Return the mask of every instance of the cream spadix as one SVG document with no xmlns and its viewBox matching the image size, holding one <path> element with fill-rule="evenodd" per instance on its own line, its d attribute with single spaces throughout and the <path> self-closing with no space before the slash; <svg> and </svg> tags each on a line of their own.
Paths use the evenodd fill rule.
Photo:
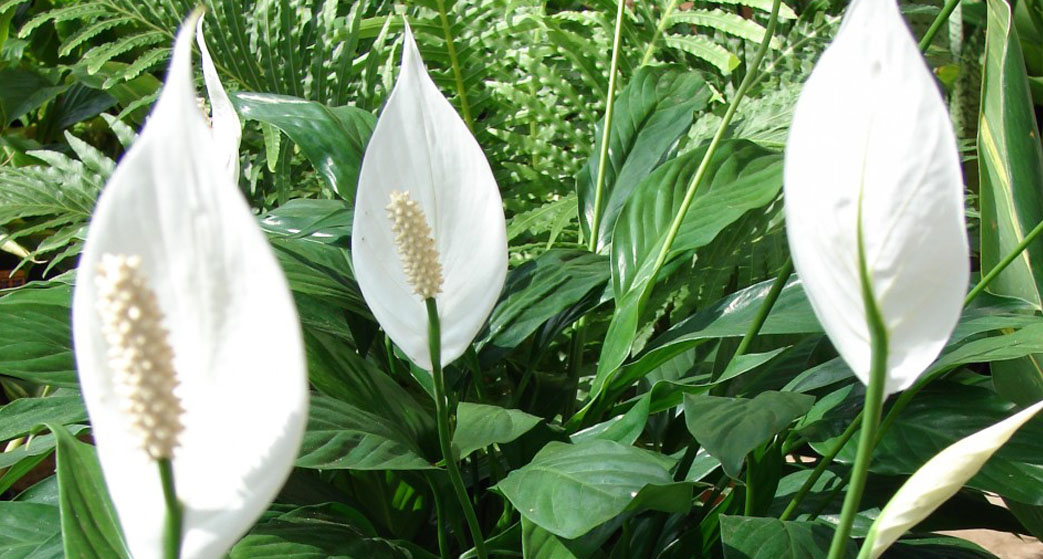
<svg viewBox="0 0 1043 559">
<path fill-rule="evenodd" d="M 859 558 L 876 559 L 893 543 L 906 532 L 928 516 L 964 486 L 984 465 L 989 458 L 1014 435 L 1016 431 L 1043 408 L 1042 401 L 1000 422 L 960 440 L 938 453 L 912 475 L 888 503 L 873 523 Z"/>
<path fill-rule="evenodd" d="M 893 0 L 853 0 L 836 38 L 822 56 L 805 85 L 796 106 L 786 148 L 784 188 L 787 231 L 794 263 L 818 319 L 841 356 L 863 382 L 868 382 L 870 367 L 870 338 L 859 267 L 864 264 L 872 296 L 887 332 L 888 342 L 885 395 L 908 387 L 940 353 L 959 317 L 969 276 L 969 255 L 963 215 L 963 184 L 956 143 L 940 92 Z"/>
<path fill-rule="evenodd" d="M 417 365 L 431 371 L 425 297 L 435 297 L 441 324 L 441 365 L 450 363 L 464 352 L 487 318 L 504 284 L 507 266 L 506 230 L 501 198 L 488 163 L 473 135 L 428 75 L 407 24 L 404 37 L 402 63 L 398 79 L 370 139 L 362 163 L 356 199 L 352 240 L 353 265 L 358 284 L 373 314 L 396 345 Z M 402 255 L 398 231 L 404 225 L 387 212 L 407 210 L 425 220 L 432 246 L 422 250 L 423 261 Z M 440 269 L 440 282 L 433 276 L 435 268 Z"/>
<path fill-rule="evenodd" d="M 184 506 L 182 559 L 219 559 L 246 532 L 275 496 L 295 462 L 307 415 L 307 382 L 299 323 L 286 281 L 267 242 L 219 154 L 225 153 L 197 104 L 191 62 L 195 18 L 190 18 L 179 31 L 165 85 L 143 130 L 118 165 L 100 197 L 91 220 L 79 266 L 73 304 L 73 331 L 80 382 L 105 480 L 134 559 L 161 558 L 165 504 L 154 454 L 170 455 L 178 498 Z M 170 413 L 158 418 L 143 416 L 134 404 L 145 400 L 170 404 Z M 177 417 L 176 436 L 166 438 L 162 432 L 140 433 L 164 424 L 168 417 Z M 148 335 L 124 346 L 119 333 L 137 328 Z M 171 443 L 155 454 L 145 441 L 159 438 Z M 146 376 L 173 372 L 174 380 Z M 134 389 L 161 391 L 151 395 Z"/>
</svg>

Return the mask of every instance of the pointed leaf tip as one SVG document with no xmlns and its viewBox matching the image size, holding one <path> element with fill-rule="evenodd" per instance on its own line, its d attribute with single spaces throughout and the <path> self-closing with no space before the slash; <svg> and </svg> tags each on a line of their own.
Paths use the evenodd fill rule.
<svg viewBox="0 0 1043 559">
<path fill-rule="evenodd" d="M 842 357 L 864 383 L 869 381 L 870 341 L 858 264 L 858 220 L 861 216 L 866 265 L 874 297 L 890 338 L 885 392 L 890 393 L 909 387 L 941 351 L 958 319 L 969 276 L 969 253 L 963 214 L 963 183 L 958 153 L 948 114 L 933 78 L 893 0 L 854 0 L 836 37 L 819 60 L 796 105 L 786 149 L 784 188 L 787 231 L 795 265 L 819 320 Z"/>
<path fill-rule="evenodd" d="M 211 109 L 211 128 L 215 146 L 218 150 L 218 159 L 224 164 L 226 171 L 232 179 L 233 184 L 237 184 L 239 177 L 239 150 L 241 139 L 241 121 L 218 75 L 206 42 L 203 31 L 204 16 L 200 15 L 196 24 L 196 38 L 201 56 L 201 65 Z"/>
<path fill-rule="evenodd" d="M 911 476 L 888 503 L 872 525 L 865 545 L 870 545 L 869 559 L 876 559 L 906 532 L 924 519 L 962 488 L 965 483 L 977 473 L 991 456 L 1014 435 L 1018 429 L 1043 409 L 1042 401 L 1000 422 L 960 440 L 938 453 Z"/>
</svg>

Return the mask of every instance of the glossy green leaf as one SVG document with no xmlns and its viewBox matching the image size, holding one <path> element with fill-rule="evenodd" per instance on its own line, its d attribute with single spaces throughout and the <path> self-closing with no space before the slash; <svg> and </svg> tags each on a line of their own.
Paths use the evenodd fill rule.
<svg viewBox="0 0 1043 559">
<path fill-rule="evenodd" d="M 27 459 L 40 457 L 41 455 L 50 454 L 56 446 L 57 442 L 54 435 L 49 433 L 35 436 L 25 444 L 13 449 L 0 453 L 0 469 L 8 468 L 21 462 Z M 81 432 L 87 429 L 87 425 L 65 425 L 66 429 L 73 435 L 77 435 Z M 1 488 L 4 483 L 0 483 Z"/>
<path fill-rule="evenodd" d="M 584 535 L 574 539 L 566 539 L 547 531 L 523 516 L 521 520 L 522 532 L 522 551 L 524 559 L 586 559 L 593 556 L 617 528 L 614 523 L 609 523 Z"/>
<path fill-rule="evenodd" d="M 465 402 L 461 402 L 457 408 L 457 421 L 452 443 L 460 460 L 476 450 L 494 444 L 501 444 L 511 442 L 541 422 L 540 418 L 516 409 L 507 409 L 495 406 Z"/>
<path fill-rule="evenodd" d="M 407 435 L 412 441 L 418 441 L 436 430 L 433 413 L 427 408 L 420 405 L 413 395 L 380 370 L 372 362 L 362 358 L 340 338 L 318 331 L 305 331 L 305 340 L 310 380 L 319 391 L 363 411 L 380 417 Z"/>
<path fill-rule="evenodd" d="M 989 0 L 986 52 L 983 81 L 982 109 L 979 127 L 978 145 L 981 188 L 981 266 L 984 271 L 990 269 L 1016 246 L 1035 225 L 1043 221 L 1043 191 L 1039 187 L 1043 182 L 1043 157 L 1017 33 L 1011 21 L 1010 6 L 1003 0 Z M 1033 243 L 988 288 L 991 292 L 1022 298 L 1039 308 L 1043 305 L 1043 247 Z"/>
<path fill-rule="evenodd" d="M 834 530 L 830 525 L 806 522 L 783 521 L 771 518 L 762 518 L 721 515 L 721 539 L 724 549 L 724 559 L 823 559 L 827 557 Z M 854 558 L 858 552 L 853 541 L 847 545 L 843 558 Z"/>
<path fill-rule="evenodd" d="M 273 94 L 240 92 L 232 97 L 242 118 L 260 121 L 277 127 L 293 140 L 324 179 L 332 191 L 345 200 L 353 202 L 363 153 L 376 120 L 371 113 L 351 106 L 329 107 L 313 101 Z"/>
<path fill-rule="evenodd" d="M 320 395 L 312 395 L 308 423 L 297 463 L 299 467 L 318 469 L 397 470 L 429 469 L 433 467 L 423 456 L 415 441 L 402 428 L 388 420 L 347 403 Z"/>
<path fill-rule="evenodd" d="M 608 281 L 609 273 L 605 257 L 580 250 L 552 249 L 509 272 L 500 301 L 495 306 L 478 343 L 485 359 L 493 357 L 519 345 L 548 320 L 578 304 L 590 293 L 601 288 Z"/>
<path fill-rule="evenodd" d="M 15 120 L 40 107 L 64 91 L 68 87 L 64 85 L 55 85 L 43 76 L 30 70 L 15 68 L 2 68 L 0 72 L 0 128 L 4 128 Z"/>
<path fill-rule="evenodd" d="M 711 455 L 720 460 L 725 472 L 732 477 L 738 476 L 746 456 L 753 449 L 769 440 L 811 409 L 814 400 L 812 396 L 794 393 L 767 391 L 759 394 L 752 399 L 719 397 L 704 395 L 686 395 L 684 399 L 685 423 L 693 436 Z"/>
<path fill-rule="evenodd" d="M 761 207 L 776 199 L 782 186 L 782 156 L 750 142 L 738 140 L 721 142 L 712 158 L 671 249 L 672 256 L 707 245 L 727 226 L 751 209 Z M 630 289 L 642 275 L 648 274 L 694 175 L 706 152 L 705 145 L 664 164 L 637 185 L 619 216 L 612 238 L 613 289 L 617 298 Z"/>
<path fill-rule="evenodd" d="M 54 505 L 26 502 L 0 501 L 0 559 L 60 559 L 64 557 L 61 541 L 59 509 Z"/>
<path fill-rule="evenodd" d="M 325 559 L 329 558 L 346 559 L 414 559 L 408 550 L 387 540 L 363 537 L 359 530 L 349 525 L 322 519 L 295 518 L 291 520 L 276 519 L 258 525 L 229 551 L 229 559 Z"/>
<path fill-rule="evenodd" d="M 347 246 L 351 231 L 353 212 L 344 201 L 334 200 L 296 199 L 287 202 L 267 213 L 260 221 L 262 229 L 279 238 L 303 239 L 324 244 L 337 244 Z"/>
<path fill-rule="evenodd" d="M 996 559 L 996 556 L 972 542 L 955 537 L 930 535 L 932 536 L 907 538 L 898 541 L 888 551 L 885 559 Z"/>
<path fill-rule="evenodd" d="M 109 559 L 130 557 L 125 546 L 116 513 L 109 496 L 94 447 L 75 439 L 65 428 L 49 423 L 48 428 L 54 433 L 57 441 L 57 472 L 59 487 L 59 505 L 61 516 L 61 527 L 66 557 L 86 559 Z"/>
<path fill-rule="evenodd" d="M 47 423 L 54 423 L 60 425 L 86 421 L 86 412 L 81 399 L 78 395 L 63 395 L 58 396 L 35 398 L 20 398 L 0 408 L 0 442 L 33 432 L 37 426 Z"/>
<path fill-rule="evenodd" d="M 596 439 L 609 440 L 628 445 L 633 444 L 643 432 L 649 416 L 652 399 L 653 391 L 649 391 L 637 401 L 638 402 L 623 414 L 597 424 L 574 434 L 571 438 L 574 443 L 580 443 L 584 441 Z"/>
<path fill-rule="evenodd" d="M 661 510 L 679 512 L 687 508 L 692 492 L 687 485 L 674 483 L 669 471 L 673 461 L 667 457 L 611 441 L 593 440 L 575 445 L 553 442 L 549 443 L 525 466 L 512 472 L 495 487 L 507 497 L 522 516 L 550 532 L 568 539 L 579 537 L 631 508 Z"/>
<path fill-rule="evenodd" d="M 0 298 L 0 355 L 0 370 L 5 375 L 54 386 L 78 387 L 72 351 L 70 323 L 71 289 L 67 284 L 46 288 L 25 287 Z"/>
<path fill-rule="evenodd" d="M 601 216 L 597 240 L 598 252 L 602 252 L 610 242 L 616 219 L 634 188 L 660 163 L 673 147 L 678 138 L 691 126 L 695 111 L 705 108 L 710 98 L 709 88 L 697 73 L 673 66 L 644 66 L 636 72 L 616 99 L 609 146 L 609 160 L 605 167 Z M 595 189 L 603 126 L 603 122 L 595 131 L 595 145 L 590 158 L 577 177 L 581 224 L 585 235 L 589 236 L 594 213 Z"/>
<path fill-rule="evenodd" d="M 943 449 L 956 441 L 1005 419 L 1016 411 L 1013 405 L 985 389 L 953 383 L 935 382 L 914 398 L 883 436 L 874 453 L 871 471 L 888 475 L 910 475 Z M 985 465 L 965 486 L 991 492 L 1026 504 L 1043 505 L 1043 419 L 1037 418 L 1025 424 Z M 856 444 L 848 443 L 837 457 L 839 461 L 849 463 L 853 460 Z"/>
<path fill-rule="evenodd" d="M 1043 217 L 1043 157 L 1021 48 L 1009 5 L 1005 0 L 990 0 L 988 6 L 985 64 L 983 74 L 982 108 L 979 126 L 978 149 L 980 155 L 979 174 L 981 185 L 981 267 L 988 270 L 1014 248 Z M 990 292 L 1021 298 L 1040 308 L 1043 303 L 1043 248 L 1034 242 L 1002 273 L 989 286 Z M 1013 401 L 1027 405 L 1043 397 L 1043 353 L 991 365 L 997 391 Z"/>
<path fill-rule="evenodd" d="M 612 238 L 613 289 L 616 297 L 616 309 L 603 346 L 592 391 L 597 394 L 629 354 L 643 308 L 653 286 L 656 261 L 668 235 L 670 225 L 680 208 L 690 183 L 707 150 L 705 146 L 664 164 L 638 185 L 620 214 Z M 721 143 L 711 159 L 707 171 L 677 234 L 666 260 L 710 244 L 720 232 L 751 210 L 765 206 L 777 198 L 782 186 L 782 157 L 745 140 Z"/>
</svg>

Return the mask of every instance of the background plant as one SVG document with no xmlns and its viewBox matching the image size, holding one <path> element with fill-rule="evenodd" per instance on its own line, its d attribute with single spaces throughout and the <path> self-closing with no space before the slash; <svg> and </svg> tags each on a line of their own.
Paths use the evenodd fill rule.
<svg viewBox="0 0 1043 559">
<path fill-rule="evenodd" d="M 781 208 L 781 151 L 799 87 L 838 26 L 842 2 L 787 2 L 764 61 L 730 123 L 635 322 L 632 339 L 608 338 L 609 323 L 659 252 L 658 244 L 744 76 L 766 26 L 770 2 L 638 2 L 624 6 L 604 194 L 616 217 L 604 221 L 602 249 L 587 251 L 590 223 L 581 208 L 596 184 L 618 4 L 522 0 L 387 2 L 268 0 L 248 5 L 226 0 L 210 2 L 206 28 L 212 54 L 245 122 L 240 187 L 254 206 L 290 282 L 302 321 L 313 391 L 309 427 L 296 468 L 281 496 L 230 557 L 426 557 L 466 553 L 467 530 L 442 468 L 426 379 L 389 343 L 363 303 L 350 266 L 351 208 L 361 155 L 398 68 L 402 16 L 409 19 L 432 76 L 477 136 L 496 176 L 506 205 L 511 265 L 503 295 L 471 351 L 445 371 L 456 409 L 454 443 L 491 555 L 542 558 L 825 556 L 850 463 L 863 391 L 826 341 L 796 280 L 789 278 Z M 72 275 L 94 199 L 156 97 L 177 25 L 195 3 L 181 0 L 7 1 L 0 2 L 0 224 L 6 268 L 21 267 L 35 282 L 0 296 L 0 437 L 8 451 L 0 454 L 0 548 L 32 558 L 61 556 L 63 548 L 98 554 L 97 534 L 119 538 L 104 510 L 72 357 L 68 320 Z M 1039 264 L 1043 246 L 1025 242 L 1043 218 L 1043 162 L 1039 141 L 1042 3 L 965 0 L 939 29 L 926 53 L 949 101 L 963 153 L 973 268 L 988 271 L 1025 243 L 1027 247 L 969 307 L 926 383 L 888 402 L 855 538 L 908 475 L 944 446 L 1043 397 Z M 888 551 L 888 557 L 991 557 L 986 551 L 935 531 L 974 527 L 1041 535 L 1043 423 L 1032 421 L 953 499 Z M 922 37 L 940 11 L 934 4 L 903 4 L 916 36 Z M 606 346 L 624 357 L 596 381 Z M 61 425 L 80 438 L 64 437 L 42 425 Z"/>
</svg>

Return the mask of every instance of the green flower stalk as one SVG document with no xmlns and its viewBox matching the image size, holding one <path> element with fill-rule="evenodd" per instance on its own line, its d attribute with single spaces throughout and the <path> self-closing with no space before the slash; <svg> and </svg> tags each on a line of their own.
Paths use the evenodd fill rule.
<svg viewBox="0 0 1043 559">
<path fill-rule="evenodd" d="M 487 557 L 482 533 L 451 449 L 451 411 L 441 369 L 463 354 L 485 322 L 501 292 L 507 269 L 506 229 L 501 197 L 487 160 L 470 131 L 428 75 L 407 24 L 404 40 L 401 70 L 395 86 L 373 132 L 362 163 L 353 224 L 352 251 L 356 280 L 371 310 L 391 340 L 417 365 L 432 373 L 440 446 L 449 478 L 472 535 L 479 559 Z"/>
<path fill-rule="evenodd" d="M 883 403 L 888 395 L 910 387 L 942 350 L 958 320 L 969 276 L 969 251 L 964 220 L 962 176 L 956 142 L 942 97 L 894 0 L 853 0 L 837 35 L 815 67 L 796 105 L 786 149 L 784 189 L 787 230 L 793 261 L 815 313 L 841 357 L 868 388 L 856 462 L 829 558 L 842 556 L 865 483 Z"/>
</svg>

